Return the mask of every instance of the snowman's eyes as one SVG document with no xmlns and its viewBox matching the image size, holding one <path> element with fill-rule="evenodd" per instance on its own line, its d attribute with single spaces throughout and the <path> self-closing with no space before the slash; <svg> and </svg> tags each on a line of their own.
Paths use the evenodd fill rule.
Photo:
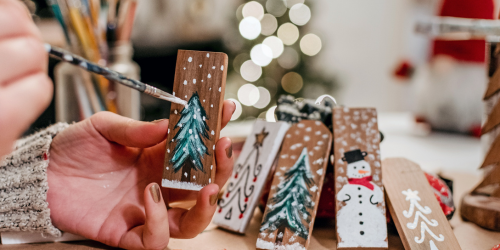
<svg viewBox="0 0 500 250">
<path fill-rule="evenodd" d="M 356 169 L 356 166 L 354 166 L 354 169 Z"/>
<path fill-rule="evenodd" d="M 365 166 L 361 167 L 364 169 L 365 169 Z"/>
</svg>

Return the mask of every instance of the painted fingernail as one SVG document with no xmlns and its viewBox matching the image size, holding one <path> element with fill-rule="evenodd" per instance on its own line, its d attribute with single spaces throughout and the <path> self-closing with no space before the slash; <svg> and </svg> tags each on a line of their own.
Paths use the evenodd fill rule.
<svg viewBox="0 0 500 250">
<path fill-rule="evenodd" d="M 227 158 L 231 158 L 233 152 L 232 145 L 232 143 L 230 146 L 226 148 L 226 152 Z"/>
<path fill-rule="evenodd" d="M 152 121 L 152 123 L 159 123 L 165 120 L 168 120 L 166 119 L 160 119 Z"/>
<path fill-rule="evenodd" d="M 230 100 L 232 103 L 233 101 L 234 108 L 232 113 L 234 114 L 234 113 L 236 109 L 236 103 L 234 101 Z"/>
<path fill-rule="evenodd" d="M 211 195 L 210 198 L 210 205 L 213 206 L 217 203 L 218 197 L 218 193 Z"/>
<path fill-rule="evenodd" d="M 159 203 L 161 199 L 161 192 L 158 184 L 155 183 L 155 184 L 150 187 L 150 192 L 153 199 L 155 203 Z"/>
</svg>

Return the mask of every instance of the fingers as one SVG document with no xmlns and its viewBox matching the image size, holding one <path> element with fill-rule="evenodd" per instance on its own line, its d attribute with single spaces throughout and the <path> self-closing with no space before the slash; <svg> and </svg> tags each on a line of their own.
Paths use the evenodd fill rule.
<svg viewBox="0 0 500 250">
<path fill-rule="evenodd" d="M 144 122 L 138 121 L 109 112 L 99 112 L 91 117 L 90 120 L 95 129 L 105 138 L 110 141 L 115 142 L 122 145 L 131 147 L 144 148 L 153 146 L 165 140 L 168 134 L 168 120 L 161 120 L 157 122 Z"/>
<path fill-rule="evenodd" d="M 234 160 L 232 154 L 232 143 L 230 139 L 226 137 L 219 139 L 216 145 L 215 156 L 216 154 L 216 172 L 215 179 L 214 183 L 218 185 L 219 187 L 223 187 L 232 173 L 233 169 Z"/>
<path fill-rule="evenodd" d="M 235 103 L 229 100 L 225 100 L 223 103 L 222 117 L 221 128 L 221 129 L 225 127 L 230 120 L 236 108 L 236 107 Z"/>
<path fill-rule="evenodd" d="M 201 189 L 198 195 L 196 205 L 189 210 L 177 208 L 172 208 L 169 210 L 170 232 L 171 237 L 176 238 L 193 238 L 204 230 L 208 226 L 217 207 L 217 197 L 219 190 L 218 186 L 214 184 L 210 184 Z"/>
<path fill-rule="evenodd" d="M 145 224 L 140 226 L 135 227 L 123 235 L 120 241 L 119 247 L 127 249 L 164 249 L 168 244 L 170 236 L 169 229 L 169 217 L 165 203 L 163 199 L 159 185 L 155 183 L 151 183 L 145 188 L 144 193 L 145 215 L 146 215 Z"/>
<path fill-rule="evenodd" d="M 17 139 L 42 112 L 46 109 L 50 102 L 52 95 L 53 86 L 51 81 L 45 73 L 40 72 L 38 73 L 29 75 L 13 82 L 7 86 L 0 87 L 0 129 L 3 131 L 0 134 L 0 140 L 2 144 L 6 144 Z"/>
<path fill-rule="evenodd" d="M 15 83 L 15 79 L 19 79 L 33 73 L 46 72 L 48 61 L 48 57 L 41 41 L 31 36 L 20 36 L 15 38 L 0 40 L 0 66 L 1 72 L 0 77 L 0 87 Z"/>
<path fill-rule="evenodd" d="M 20 1 L 14 0 L 2 0 L 0 3 L 0 27 L 2 27 L 0 30 L 0 39 L 11 37 L 20 36 L 32 36 L 38 38 L 41 42 L 41 33 L 36 27 L 32 20 L 28 10 Z"/>
</svg>

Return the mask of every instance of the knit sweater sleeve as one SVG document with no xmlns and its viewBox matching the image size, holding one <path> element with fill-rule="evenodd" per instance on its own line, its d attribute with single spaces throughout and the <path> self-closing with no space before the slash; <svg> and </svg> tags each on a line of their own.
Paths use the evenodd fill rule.
<svg viewBox="0 0 500 250">
<path fill-rule="evenodd" d="M 68 127 L 69 125 L 65 123 L 58 123 L 28 137 L 18 140 L 15 145 L 12 153 L 4 157 L 0 162 L 0 231 L 22 231 L 39 232 L 45 235 L 56 236 L 60 236 L 61 232 L 53 226 L 50 217 L 50 209 L 48 208 L 47 195 L 48 188 L 47 175 L 47 168 L 49 164 L 49 151 L 52 140 L 58 133 Z"/>
</svg>

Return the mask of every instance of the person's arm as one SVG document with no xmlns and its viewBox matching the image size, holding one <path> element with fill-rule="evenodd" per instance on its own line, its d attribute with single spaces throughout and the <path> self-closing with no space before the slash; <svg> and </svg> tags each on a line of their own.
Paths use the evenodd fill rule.
<svg viewBox="0 0 500 250">
<path fill-rule="evenodd" d="M 47 177 L 47 168 L 49 164 L 49 151 L 52 140 L 59 132 L 67 128 L 69 125 L 65 123 L 58 123 L 28 137 L 21 139 L 16 142 L 12 153 L 2 158 L 0 162 L 0 231 L 22 231 L 39 232 L 47 235 L 56 236 L 60 236 L 61 232 L 53 226 L 50 216 L 50 209 L 48 208 L 47 197 L 48 186 Z"/>
</svg>

